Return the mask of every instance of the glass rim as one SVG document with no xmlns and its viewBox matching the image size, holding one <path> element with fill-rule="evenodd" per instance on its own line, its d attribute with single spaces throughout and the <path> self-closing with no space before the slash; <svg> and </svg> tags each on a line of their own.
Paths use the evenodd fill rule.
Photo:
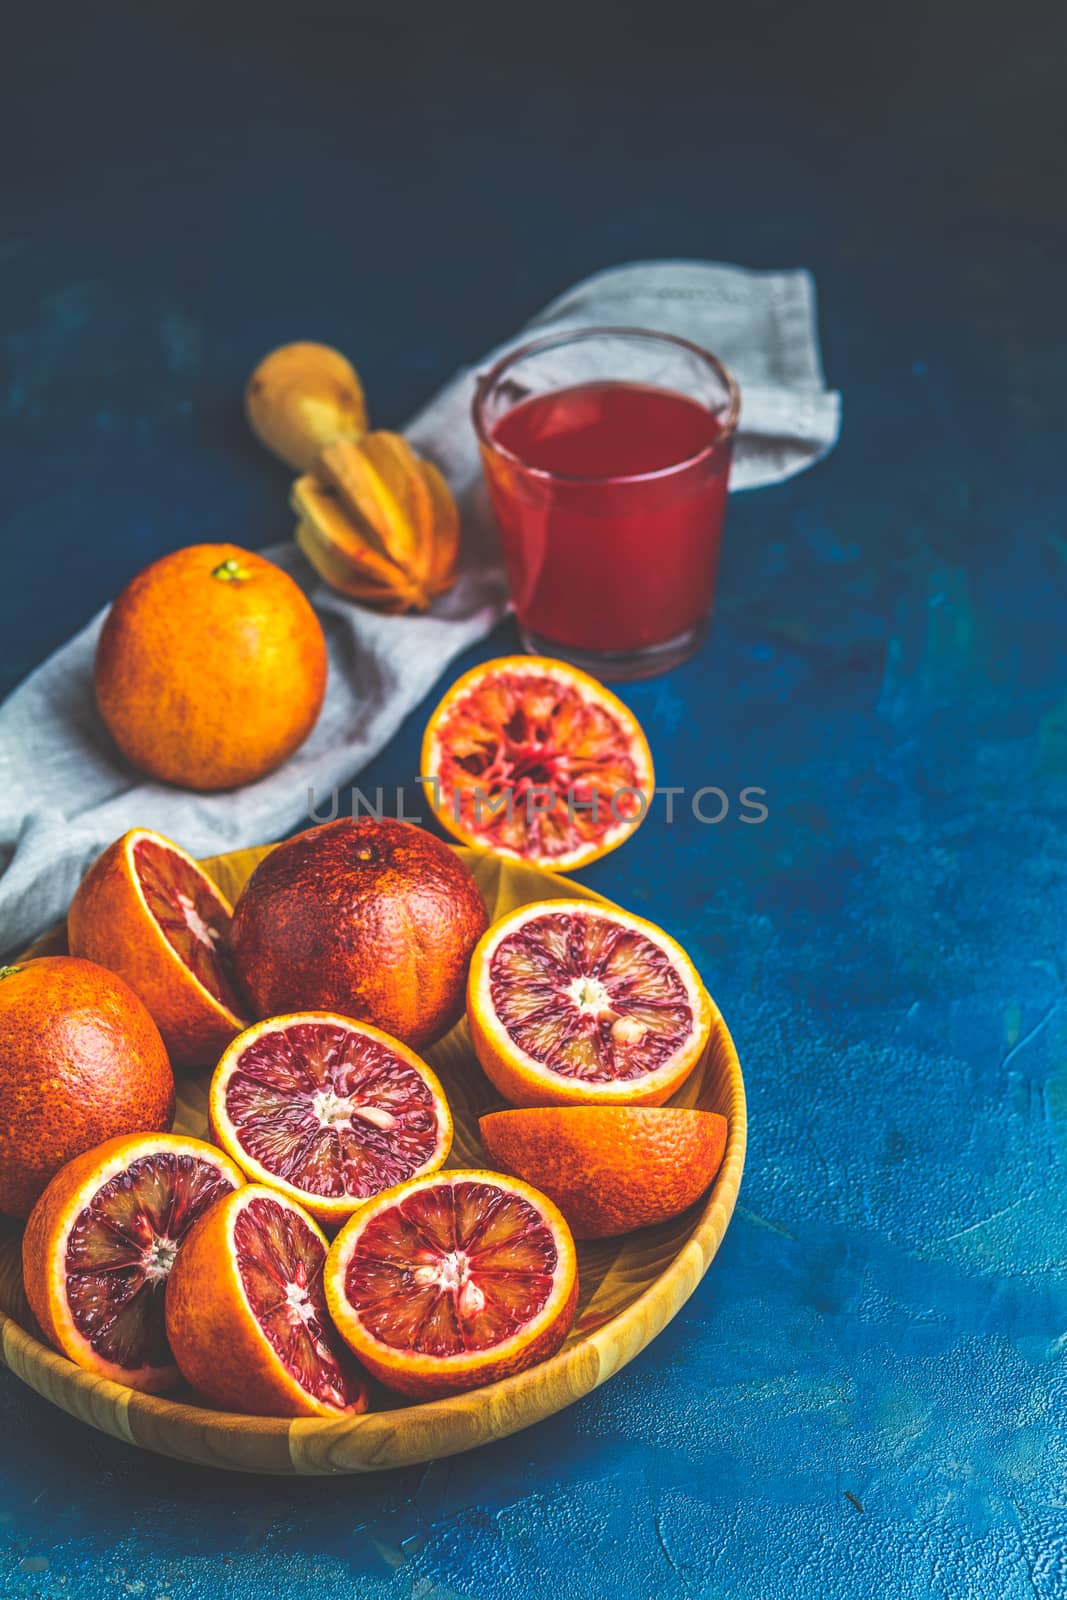
<svg viewBox="0 0 1067 1600">
<path fill-rule="evenodd" d="M 614 325 L 596 325 L 564 329 L 532 339 L 504 354 L 478 380 L 472 401 L 471 412 L 474 431 L 481 445 L 534 477 L 553 482 L 576 483 L 624 483 L 650 481 L 671 475 L 709 458 L 731 443 L 736 432 L 740 411 L 740 391 L 738 383 L 721 359 L 698 344 L 683 337 L 636 326 Z M 720 433 L 704 447 L 662 468 L 635 473 L 583 475 L 564 473 L 534 466 L 495 439 L 484 424 L 483 411 L 492 388 L 512 365 L 529 356 L 558 346 L 591 338 L 606 336 L 636 338 L 674 346 L 695 356 L 715 373 L 726 389 L 729 407 Z"/>
</svg>

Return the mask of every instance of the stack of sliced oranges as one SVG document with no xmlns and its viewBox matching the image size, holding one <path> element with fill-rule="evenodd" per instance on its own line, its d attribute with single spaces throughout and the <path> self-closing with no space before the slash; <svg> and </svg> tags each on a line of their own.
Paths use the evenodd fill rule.
<svg viewBox="0 0 1067 1600">
<path fill-rule="evenodd" d="M 145 1009 L 177 1066 L 211 1066 L 208 1141 L 106 1122 L 108 1073 L 119 1082 L 123 1041 L 93 1043 L 102 1111 L 86 1126 L 116 1135 L 70 1159 L 70 1139 L 38 1149 L 23 1248 L 26 1294 L 45 1336 L 75 1363 L 135 1388 L 162 1393 L 184 1380 L 213 1404 L 248 1414 L 343 1417 L 367 1407 L 366 1375 L 398 1393 L 423 1399 L 452 1394 L 520 1372 L 559 1350 L 576 1316 L 579 1265 L 574 1240 L 615 1236 L 673 1218 L 700 1199 L 722 1162 L 727 1124 L 718 1114 L 666 1105 L 702 1060 L 717 1013 L 692 962 L 675 940 L 649 922 L 602 902 L 566 897 L 523 905 L 487 927 L 471 874 L 442 844 L 410 825 L 367 819 L 317 828 L 278 852 L 270 871 L 253 879 L 257 959 L 270 960 L 273 1015 L 260 1016 L 231 948 L 250 921 L 181 848 L 144 828 L 123 835 L 91 868 L 71 904 L 68 941 L 83 987 L 95 973 Z M 423 767 L 442 820 L 463 838 L 534 863 L 573 866 L 618 845 L 640 822 L 653 779 L 647 744 L 630 712 L 596 682 L 556 662 L 512 657 L 464 676 L 430 719 Z M 454 1132 L 447 1088 L 414 1049 L 465 1009 L 475 1058 L 506 1106 L 480 1118 L 486 1169 L 446 1169 Z M 311 884 L 326 960 L 296 967 L 286 960 Z M 48 972 L 10 990 L 4 1023 L 18 1038 L 20 994 L 38 1003 Z M 8 1106 L 0 1086 L 0 1141 L 17 1141 L 27 1095 Z M 391 985 L 366 981 L 374 944 L 397 952 Z M 28 1068 L 54 1087 L 63 1067 L 42 1045 Z M 510 821 L 480 822 L 481 790 Z M 335 1004 L 346 970 L 354 972 L 349 1014 Z M 588 803 L 577 824 L 566 816 L 576 793 Z M 382 1026 L 403 1016 L 406 1040 Z"/>
</svg>

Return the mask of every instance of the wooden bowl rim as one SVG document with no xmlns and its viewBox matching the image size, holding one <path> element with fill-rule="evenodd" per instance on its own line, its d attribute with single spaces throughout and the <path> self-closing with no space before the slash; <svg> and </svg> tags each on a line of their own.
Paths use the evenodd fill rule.
<svg viewBox="0 0 1067 1600">
<path fill-rule="evenodd" d="M 659 1333 L 692 1295 L 711 1263 L 726 1232 L 739 1192 L 747 1144 L 747 1108 L 743 1077 L 736 1047 L 714 999 L 710 1051 L 717 1044 L 726 1086 L 728 1130 L 723 1162 L 691 1231 L 667 1267 L 630 1304 L 543 1363 L 514 1376 L 447 1399 L 367 1412 L 350 1418 L 272 1418 L 220 1411 L 144 1393 L 86 1371 L 40 1340 L 9 1313 L 0 1311 L 0 1356 L 17 1377 L 63 1409 L 140 1448 L 163 1451 L 137 1437 L 132 1424 L 139 1418 L 197 1435 L 220 1433 L 232 1441 L 235 1435 L 287 1446 L 288 1464 L 258 1467 L 252 1458 L 237 1465 L 221 1454 L 215 1465 L 241 1470 L 302 1473 L 380 1470 L 461 1452 L 543 1420 L 592 1391 L 637 1355 Z M 386 1443 L 394 1430 L 436 1438 L 433 1450 L 380 1461 L 357 1447 L 361 1439 Z M 531 869 L 576 897 L 616 906 L 609 898 L 548 869 Z M 324 1466 L 315 1441 L 327 1446 L 337 1464 Z M 451 1443 L 438 1436 L 451 1421 L 457 1438 Z M 563 1399 L 544 1406 L 542 1397 L 554 1391 Z M 452 846 L 462 858 L 484 853 Z M 178 1455 L 205 1464 L 204 1454 Z M 84 1400 L 90 1400 L 91 1417 L 84 1417 Z M 82 1400 L 75 1410 L 64 1401 Z"/>
</svg>

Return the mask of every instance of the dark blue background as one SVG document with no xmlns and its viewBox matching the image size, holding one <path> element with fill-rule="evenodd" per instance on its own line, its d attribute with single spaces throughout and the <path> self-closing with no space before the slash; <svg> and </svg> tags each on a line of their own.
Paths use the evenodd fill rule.
<svg viewBox="0 0 1067 1600">
<path fill-rule="evenodd" d="M 661 782 L 764 785 L 772 813 L 763 827 L 648 824 L 587 881 L 669 926 L 696 954 L 738 1038 L 754 1126 L 742 1203 L 712 1273 L 664 1336 L 605 1389 L 542 1427 L 462 1459 L 364 1481 L 276 1482 L 215 1476 L 137 1454 L 73 1423 L 6 1377 L 0 1384 L 0 1589 L 18 1599 L 401 1597 L 790 1600 L 1053 1600 L 1067 1592 L 1067 1447 L 1062 1426 L 1067 1314 L 1064 812 L 1067 793 L 1064 488 L 1063 12 L 1058 4 L 842 6 L 549 6 L 253 7 L 124 3 L 23 8 L 4 30 L 2 282 L 2 680 L 10 687 L 156 554 L 203 538 L 261 545 L 288 534 L 284 474 L 248 438 L 239 408 L 243 379 L 265 349 L 298 336 L 336 342 L 358 362 L 379 424 L 398 425 L 439 383 L 584 273 L 635 257 L 687 255 L 816 273 L 827 376 L 845 395 L 844 437 L 831 461 L 791 484 L 732 502 L 714 637 L 697 661 L 626 694 L 651 733 Z M 392 786 L 416 772 L 419 713 L 362 780 Z M 470 660 L 513 647 L 507 627 Z"/>
</svg>

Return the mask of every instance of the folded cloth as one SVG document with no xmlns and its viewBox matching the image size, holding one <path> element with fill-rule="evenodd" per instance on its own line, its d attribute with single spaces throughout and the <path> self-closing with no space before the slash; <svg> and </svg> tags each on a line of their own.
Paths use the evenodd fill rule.
<svg viewBox="0 0 1067 1600">
<path fill-rule="evenodd" d="M 731 488 L 756 487 L 788 478 L 827 454 L 837 440 L 840 401 L 824 387 L 819 360 L 813 282 L 806 272 L 759 273 L 699 262 L 651 262 L 604 271 L 569 290 L 477 368 L 462 369 L 404 430 L 415 448 L 441 466 L 459 500 L 464 530 L 463 558 L 457 585 L 423 617 L 385 617 L 360 608 L 318 581 L 293 544 L 265 552 L 293 575 L 308 594 L 324 626 L 330 658 L 329 686 L 319 723 L 302 748 L 279 770 L 239 791 L 208 795 L 175 789 L 142 777 L 120 758 L 95 712 L 91 668 L 103 612 L 24 681 L 0 708 L 0 949 L 15 950 L 63 916 L 80 876 L 101 849 L 131 826 L 149 826 L 201 856 L 271 840 L 307 821 L 310 792 L 320 806 L 378 752 L 456 654 L 488 633 L 507 609 L 507 595 L 484 495 L 469 410 L 477 373 L 532 332 L 594 324 L 630 325 L 679 334 L 716 352 L 735 373 L 743 393 Z"/>
</svg>

